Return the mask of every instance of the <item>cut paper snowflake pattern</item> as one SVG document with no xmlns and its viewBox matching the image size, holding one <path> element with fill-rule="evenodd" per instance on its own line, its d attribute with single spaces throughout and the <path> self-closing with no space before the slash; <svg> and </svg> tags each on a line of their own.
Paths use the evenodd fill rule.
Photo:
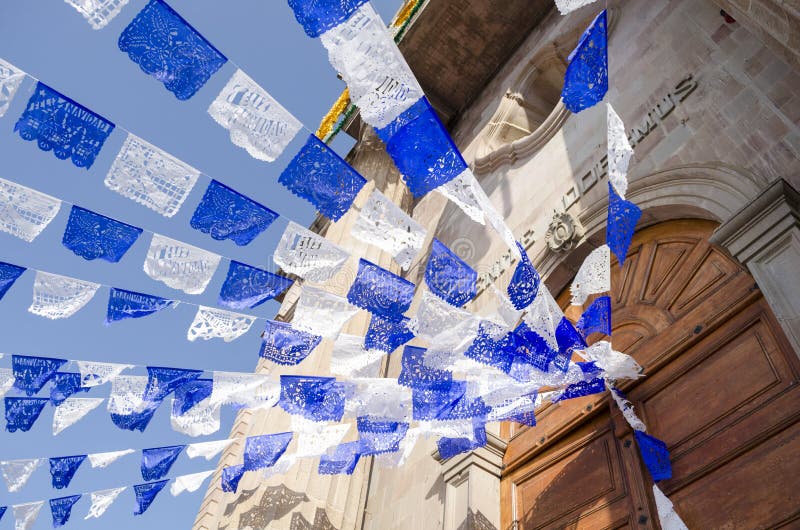
<svg viewBox="0 0 800 530">
<path fill-rule="evenodd" d="M 351 235 L 364 242 L 371 244 L 392 255 L 395 261 L 403 270 L 408 270 L 424 244 L 426 233 L 425 229 L 379 191 L 374 190 L 361 210 L 351 231 Z"/>
<path fill-rule="evenodd" d="M 64 0 L 74 8 L 86 19 L 93 29 L 98 30 L 103 28 L 115 17 L 119 14 L 124 7 L 128 4 L 129 0 Z"/>
<path fill-rule="evenodd" d="M 608 296 L 603 296 L 595 299 L 589 307 L 584 312 L 575 326 L 585 340 L 593 333 L 601 333 L 607 335 L 611 335 L 612 330 L 611 323 L 611 298 Z"/>
<path fill-rule="evenodd" d="M 380 368 L 381 361 L 386 352 L 379 350 L 369 350 L 364 347 L 363 337 L 345 334 L 341 333 L 336 339 L 331 356 L 330 370 L 332 374 L 341 376 L 349 380 L 358 377 L 376 377 Z"/>
<path fill-rule="evenodd" d="M 296 376 L 280 375 L 281 390 L 279 406 L 289 414 L 298 415 L 310 420 L 323 422 L 328 421 L 340 421 L 344 413 L 346 397 L 344 385 L 331 377 Z"/>
<path fill-rule="evenodd" d="M 296 306 L 292 324 L 295 329 L 327 338 L 335 338 L 345 323 L 349 320 L 358 312 L 358 308 L 353 306 L 344 298 L 310 286 L 305 285 L 302 290 Z"/>
<path fill-rule="evenodd" d="M 81 387 L 90 387 L 99 386 L 109 382 L 127 369 L 133 368 L 133 365 L 87 361 L 76 361 L 81 377 Z"/>
<path fill-rule="evenodd" d="M 577 113 L 596 104 L 602 100 L 608 89 L 608 66 L 607 43 L 607 15 L 604 9 L 593 21 L 583 34 L 574 50 L 568 57 L 568 64 L 561 96 L 566 107 L 573 113 Z"/>
<path fill-rule="evenodd" d="M 214 469 L 197 473 L 186 475 L 176 477 L 170 486 L 170 492 L 172 496 L 177 496 L 184 492 L 196 492 L 202 485 L 215 471 Z"/>
<path fill-rule="evenodd" d="M 460 307 L 473 298 L 477 292 L 477 273 L 464 261 L 437 239 L 433 239 L 431 253 L 425 270 L 425 281 L 431 292 L 456 307 Z"/>
<path fill-rule="evenodd" d="M 216 240 L 223 240 L 228 239 L 240 246 L 248 245 L 261 233 L 268 228 L 279 215 L 268 208 L 217 181 L 212 179 L 200 203 L 197 207 L 190 221 L 191 227 L 209 235 Z"/>
<path fill-rule="evenodd" d="M 232 309 L 247 309 L 256 307 L 266 301 L 279 295 L 288 289 L 294 282 L 290 279 L 231 259 L 225 281 L 221 288 L 218 300 L 219 304 Z"/>
<path fill-rule="evenodd" d="M 33 288 L 33 301 L 28 311 L 39 316 L 51 319 L 62 319 L 70 317 L 85 306 L 94 296 L 101 285 L 63 276 L 37 271 Z"/>
<path fill-rule="evenodd" d="M 169 479 L 165 479 L 160 481 L 134 485 L 133 487 L 137 502 L 138 507 L 134 514 L 135 515 L 141 515 L 146 511 L 155 499 L 158 494 L 166 485 L 169 481 Z"/>
<path fill-rule="evenodd" d="M 425 95 L 423 91 L 394 41 L 393 36 L 371 4 L 367 2 L 341 24 L 328 30 L 319 37 L 328 52 L 330 63 L 347 84 L 351 99 L 358 107 L 363 121 L 376 128 L 383 128 Z"/>
<path fill-rule="evenodd" d="M 61 201 L 57 199 L 23 186 L 0 178 L 0 230 L 30 243 L 45 229 L 58 213 L 61 206 Z"/>
<path fill-rule="evenodd" d="M 367 180 L 362 176 L 323 142 L 312 134 L 279 177 L 278 181 L 292 193 L 314 205 L 320 213 L 334 221 L 338 221 L 350 208 L 357 195 Z"/>
<path fill-rule="evenodd" d="M 592 3 L 597 0 L 555 0 L 556 7 L 557 7 L 561 15 L 565 15 L 580 8 L 584 6 Z"/>
<path fill-rule="evenodd" d="M 185 445 L 172 446 L 143 449 L 141 463 L 141 473 L 144 480 L 147 481 L 158 480 L 166 476 L 174 463 L 183 451 L 185 449 Z"/>
<path fill-rule="evenodd" d="M 349 257 L 348 252 L 319 235 L 289 220 L 289 222 L 273 255 L 273 261 L 287 273 L 294 274 L 312 282 L 323 282 L 335 276 Z"/>
<path fill-rule="evenodd" d="M 188 100 L 227 62 L 227 58 L 204 38 L 177 13 L 162 0 L 151 0 L 123 31 L 118 40 L 118 47 L 123 52 L 147 74 L 159 81 L 180 100 Z"/>
<path fill-rule="evenodd" d="M 0 466 L 8 491 L 12 493 L 19 491 L 27 482 L 33 473 L 44 461 L 44 459 L 26 459 L 22 460 L 0 461 Z"/>
<path fill-rule="evenodd" d="M 0 117 L 4 116 L 8 109 L 20 85 L 26 76 L 25 72 L 19 69 L 10 63 L 0 58 Z"/>
<path fill-rule="evenodd" d="M 86 459 L 86 455 L 75 455 L 77 456 L 57 457 L 49 459 L 50 470 L 52 485 L 53 489 L 63 489 L 69 486 L 76 472 Z"/>
<path fill-rule="evenodd" d="M 172 217 L 177 213 L 199 178 L 200 172 L 151 144 L 129 133 L 107 174 L 104 182 L 107 187 L 123 196 L 149 208 L 166 217 Z"/>
<path fill-rule="evenodd" d="M 92 166 L 104 143 L 115 127 L 113 123 L 46 85 L 38 81 L 36 87 L 28 102 L 27 107 L 15 125 L 14 130 L 26 141 L 36 141 L 39 148 L 43 151 L 51 151 L 60 160 L 70 159 L 75 166 L 88 169 Z"/>
<path fill-rule="evenodd" d="M 115 416 L 121 418 L 125 418 L 143 412 L 147 407 L 147 403 L 144 398 L 144 394 L 147 387 L 148 377 L 144 376 L 120 375 L 112 379 L 112 387 L 107 405 L 107 410 L 111 415 L 113 421 Z M 119 423 L 115 420 L 115 424 Z"/>
<path fill-rule="evenodd" d="M 103 515 L 106 511 L 116 499 L 128 487 L 119 487 L 121 488 L 116 488 L 91 492 L 91 505 L 85 518 L 83 519 L 87 520 L 91 518 L 98 518 Z"/>
<path fill-rule="evenodd" d="M 361 441 L 356 441 L 338 445 L 331 451 L 321 457 L 318 468 L 318 475 L 335 475 L 339 474 L 352 475 L 360 459 L 362 446 Z"/>
<path fill-rule="evenodd" d="M 616 193 L 612 185 L 609 182 L 609 202 L 606 237 L 607 243 L 618 260 L 621 267 L 624 263 L 637 223 L 642 214 L 641 209 L 633 203 L 622 198 Z"/>
<path fill-rule="evenodd" d="M 607 244 L 595 249 L 587 256 L 576 275 L 571 286 L 571 291 L 572 295 L 571 300 L 571 305 L 583 305 L 590 295 L 610 291 L 611 287 L 610 282 L 610 250 Z"/>
<path fill-rule="evenodd" d="M 229 131 L 231 142 L 235 145 L 244 149 L 253 157 L 259 160 L 270 162 L 279 157 L 298 132 L 302 129 L 303 125 L 260 86 L 241 70 L 237 69 L 221 92 L 208 108 L 209 115 L 221 126 Z"/>
<path fill-rule="evenodd" d="M 188 340 L 193 341 L 200 339 L 208 340 L 214 338 L 220 338 L 227 342 L 231 342 L 248 332 L 257 317 L 241 314 L 210 307 L 200 306 L 187 333 Z"/>
<path fill-rule="evenodd" d="M 245 445 L 243 459 L 244 467 L 245 471 L 255 471 L 267 468 L 273 466 L 283 454 L 286 450 L 293 437 L 293 432 L 284 432 L 284 433 L 250 436 L 245 439 Z"/>
<path fill-rule="evenodd" d="M 62 240 L 63 245 L 77 255 L 87 260 L 101 259 L 114 263 L 118 263 L 143 232 L 142 229 L 116 220 L 77 206 L 73 205 Z"/>
<path fill-rule="evenodd" d="M 619 196 L 624 200 L 628 185 L 627 174 L 629 163 L 633 153 L 633 149 L 628 140 L 624 124 L 609 102 L 607 104 L 607 153 L 609 182 L 613 185 Z"/>
<path fill-rule="evenodd" d="M 80 398 L 70 397 L 55 408 L 53 419 L 53 436 L 57 435 L 80 420 L 93 410 L 98 407 L 104 402 L 105 398 Z"/>
<path fill-rule="evenodd" d="M 162 282 L 172 288 L 180 290 L 188 294 L 199 294 L 203 293 L 214 274 L 221 260 L 221 256 L 197 247 L 154 233 L 143 266 L 144 272 L 154 280 Z"/>
<path fill-rule="evenodd" d="M 29 431 L 40 415 L 44 408 L 49 402 L 49 398 L 28 398 L 4 397 L 5 405 L 6 430 L 11 433 L 18 431 L 26 432 Z"/>
<path fill-rule="evenodd" d="M 401 371 L 397 379 L 397 383 L 415 390 L 443 382 L 448 382 L 452 380 L 453 374 L 447 370 L 438 369 L 429 367 L 425 362 L 427 353 L 426 349 L 414 346 L 406 345 L 404 348 L 401 365 Z"/>
<path fill-rule="evenodd" d="M 55 377 L 58 371 L 67 361 L 63 359 L 33 356 L 12 355 L 12 368 L 15 379 L 14 382 L 14 388 L 25 393 L 29 397 L 36 394 L 49 382 Z"/>
</svg>

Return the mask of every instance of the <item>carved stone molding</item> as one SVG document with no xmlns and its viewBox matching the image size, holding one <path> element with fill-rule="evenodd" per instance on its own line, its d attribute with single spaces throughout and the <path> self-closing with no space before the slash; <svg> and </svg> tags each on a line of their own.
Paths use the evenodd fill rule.
<svg viewBox="0 0 800 530">
<path fill-rule="evenodd" d="M 711 238 L 711 242 L 726 248 L 737 259 L 749 269 L 784 330 L 796 352 L 800 355 L 800 282 L 797 278 L 800 267 L 800 193 L 785 180 L 778 179 L 717 229 Z"/>
<path fill-rule="evenodd" d="M 545 240 L 551 251 L 558 252 L 564 252 L 572 250 L 578 245 L 585 233 L 585 231 L 579 220 L 569 213 L 554 211 L 554 213 L 545 236 Z"/>
</svg>

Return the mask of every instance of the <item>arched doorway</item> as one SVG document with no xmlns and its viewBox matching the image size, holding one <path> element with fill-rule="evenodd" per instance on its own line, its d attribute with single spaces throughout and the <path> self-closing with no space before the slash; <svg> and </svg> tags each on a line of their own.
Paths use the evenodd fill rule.
<svg viewBox="0 0 800 530">
<path fill-rule="evenodd" d="M 672 458 L 673 478 L 659 484 L 690 529 L 800 528 L 800 384 L 800 361 L 787 342 L 780 327 L 748 272 L 727 254 L 707 241 L 716 224 L 698 220 L 681 220 L 655 225 L 636 233 L 623 269 L 612 263 L 613 339 L 615 348 L 630 354 L 644 367 L 646 377 L 622 386 L 651 434 L 667 442 Z M 502 525 L 503 529 L 583 528 L 658 528 L 649 475 L 640 461 L 631 429 L 605 394 L 544 406 L 537 416 L 538 426 L 513 433 L 504 460 L 505 467 L 501 481 Z"/>
</svg>

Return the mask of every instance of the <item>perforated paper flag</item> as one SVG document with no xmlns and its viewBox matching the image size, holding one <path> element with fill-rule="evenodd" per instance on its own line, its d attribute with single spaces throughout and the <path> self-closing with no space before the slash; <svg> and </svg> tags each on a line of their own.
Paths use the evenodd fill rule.
<svg viewBox="0 0 800 530">
<path fill-rule="evenodd" d="M 344 324 L 358 312 L 358 308 L 354 307 L 342 297 L 305 285 L 295 308 L 295 313 L 292 322 L 293 327 L 302 331 L 328 338 L 335 338 Z"/>
<path fill-rule="evenodd" d="M 26 459 L 20 460 L 0 461 L 0 467 L 8 490 L 11 494 L 18 491 L 25 485 L 32 474 L 44 461 L 44 459 Z"/>
<path fill-rule="evenodd" d="M 4 179 L 0 179 L 0 230 L 31 243 L 48 225 L 56 216 L 61 206 L 62 201 L 26 187 Z"/>
<path fill-rule="evenodd" d="M 140 67 L 142 71 L 159 81 L 180 100 L 190 99 L 208 80 L 211 76 L 227 62 L 227 58 L 204 38 L 177 13 L 162 0 L 151 0 L 125 29 L 119 37 L 118 44 L 120 50 L 127 53 L 129 58 Z"/>
<path fill-rule="evenodd" d="M 135 515 L 141 515 L 146 511 L 155 499 L 158 494 L 166 485 L 169 481 L 169 479 L 159 481 L 134 485 L 133 487 L 137 502 L 138 507 L 134 514 Z"/>
<path fill-rule="evenodd" d="M 186 446 L 184 445 L 144 449 L 142 451 L 141 470 L 142 478 L 146 481 L 158 480 L 166 476 L 172 466 Z"/>
<path fill-rule="evenodd" d="M 77 206 L 73 205 L 62 240 L 62 244 L 77 255 L 87 260 L 101 259 L 114 263 L 119 262 L 127 251 L 136 241 L 143 231 L 142 229 L 116 220 Z"/>
<path fill-rule="evenodd" d="M 608 245 L 604 245 L 595 249 L 587 256 L 576 275 L 571 287 L 572 298 L 570 302 L 574 305 L 583 305 L 591 294 L 603 293 L 609 291 L 611 287 L 610 282 L 610 250 Z"/>
<path fill-rule="evenodd" d="M 190 221 L 191 227 L 209 235 L 214 239 L 219 240 L 229 239 L 240 246 L 247 245 L 262 232 L 267 229 L 278 216 L 275 212 L 217 181 L 212 179 L 200 203 L 197 207 Z"/>
<path fill-rule="evenodd" d="M 262 345 L 259 355 L 264 358 L 281 365 L 296 365 L 303 361 L 318 345 L 323 340 L 321 336 L 294 329 L 290 323 L 268 320 L 262 336 Z"/>
<path fill-rule="evenodd" d="M 0 58 L 0 117 L 3 117 L 8 109 L 18 89 L 25 77 L 25 73 L 10 63 Z"/>
<path fill-rule="evenodd" d="M 110 292 L 105 323 L 107 325 L 117 321 L 134 318 L 141 318 L 175 305 L 175 301 L 151 295 L 116 288 L 112 288 Z"/>
<path fill-rule="evenodd" d="M 572 112 L 577 113 L 596 104 L 602 100 L 608 89 L 608 62 L 606 29 L 607 31 L 607 16 L 604 9 L 593 21 L 582 35 L 575 49 L 568 58 L 568 64 L 561 96 L 566 107 Z"/>
<path fill-rule="evenodd" d="M 323 282 L 331 278 L 338 272 L 349 257 L 349 253 L 321 236 L 293 222 L 290 220 L 273 255 L 273 261 L 286 272 L 294 274 L 312 282 Z"/>
<path fill-rule="evenodd" d="M 29 431 L 42 412 L 45 406 L 49 403 L 49 399 L 45 398 L 23 398 L 5 397 L 5 408 L 6 430 L 12 433 L 18 430 L 25 432 Z"/>
<path fill-rule="evenodd" d="M 244 452 L 244 465 L 245 471 L 254 471 L 270 467 L 275 464 L 280 457 L 286 450 L 293 437 L 293 432 L 284 432 L 284 433 L 250 436 L 246 438 Z"/>
<path fill-rule="evenodd" d="M 175 289 L 179 289 L 188 294 L 201 294 L 206 288 L 214 274 L 221 260 L 221 256 L 197 247 L 154 233 L 143 267 L 144 272 L 151 278 Z"/>
<path fill-rule="evenodd" d="M 53 489 L 63 489 L 69 486 L 71 481 L 78 469 L 85 460 L 87 455 L 78 455 L 74 456 L 49 458 L 50 471 Z"/>
<path fill-rule="evenodd" d="M 624 200 L 628 187 L 627 172 L 630 159 L 633 153 L 633 149 L 628 140 L 624 124 L 609 102 L 607 105 L 607 149 L 608 171 L 609 181 L 615 189 L 619 196 Z"/>
<path fill-rule="evenodd" d="M 621 267 L 624 264 L 637 223 L 642 214 L 641 209 L 632 202 L 622 199 L 615 191 L 612 185 L 609 183 L 609 202 L 606 237 L 607 244 L 617 258 Z"/>
<path fill-rule="evenodd" d="M 400 320 L 409 308 L 414 295 L 415 285 L 409 281 L 364 259 L 360 259 L 357 275 L 348 292 L 347 299 L 352 304 L 366 310 L 375 315 L 394 320 Z"/>
<path fill-rule="evenodd" d="M 39 316 L 52 319 L 61 319 L 70 317 L 85 306 L 94 296 L 101 285 L 63 276 L 37 271 L 33 288 L 33 301 L 28 311 Z"/>
<path fill-rule="evenodd" d="M 597 0 L 555 0 L 556 5 L 559 11 L 563 16 L 582 7 L 589 4 Z"/>
<path fill-rule="evenodd" d="M 310 202 L 324 215 L 334 221 L 339 220 L 350 207 L 358 193 L 367 181 L 356 171 L 323 142 L 312 134 L 308 138 L 306 143 L 295 156 L 279 177 L 279 182 L 297 196 Z"/>
<path fill-rule="evenodd" d="M 270 162 L 278 158 L 294 137 L 303 128 L 302 123 L 293 116 L 244 72 L 237 69 L 221 92 L 208 108 L 208 112 L 219 125 L 229 130 L 231 142 L 245 150 L 256 159 Z"/>
<path fill-rule="evenodd" d="M 44 501 L 39 501 L 22 504 L 12 505 L 12 508 L 15 520 L 15 530 L 29 530 L 35 523 L 41 509 L 44 504 Z"/>
<path fill-rule="evenodd" d="M 255 307 L 281 294 L 293 284 L 292 280 L 284 277 L 231 259 L 227 275 L 220 292 L 218 300 L 219 304 L 229 308 L 241 310 Z"/>
<path fill-rule="evenodd" d="M 290 414 L 296 414 L 315 421 L 339 421 L 344 414 L 345 395 L 343 386 L 333 378 L 327 377 L 295 376 L 281 375 L 280 379 L 281 385 L 281 396 L 278 405 Z"/>
<path fill-rule="evenodd" d="M 106 176 L 104 183 L 110 189 L 167 217 L 172 217 L 177 213 L 199 178 L 200 172 L 151 144 L 129 133 Z"/>
<path fill-rule="evenodd" d="M 315 38 L 346 21 L 356 10 L 369 0 L 289 0 L 289 6 L 293 9 L 296 19 L 302 26 L 304 30 L 309 37 Z"/>
<path fill-rule="evenodd" d="M 3 262 L 0 262 L 0 300 L 5 295 L 19 277 L 25 272 L 26 268 Z"/>
<path fill-rule="evenodd" d="M 434 239 L 425 274 L 425 280 L 428 287 L 433 293 L 454 306 L 460 307 L 473 298 L 477 292 L 477 273 L 464 261 L 437 239 Z"/>
<path fill-rule="evenodd" d="M 257 317 L 232 312 L 210 307 L 200 306 L 187 333 L 188 340 L 193 341 L 200 339 L 208 340 L 214 338 L 221 338 L 226 342 L 230 342 L 247 333 Z"/>
<path fill-rule="evenodd" d="M 93 29 L 98 30 L 103 28 L 115 17 L 116 17 L 129 0 L 64 0 L 70 5 L 76 9 L 87 21 Z"/>
<path fill-rule="evenodd" d="M 53 436 L 57 435 L 65 429 L 76 423 L 90 412 L 101 405 L 105 399 L 103 398 L 82 398 L 70 397 L 55 408 L 53 419 Z"/>
<path fill-rule="evenodd" d="M 121 487 L 112 489 L 96 491 L 91 493 L 91 499 L 92 503 L 86 516 L 84 519 L 98 518 L 104 514 L 105 512 L 116 499 L 127 487 Z"/>
<path fill-rule="evenodd" d="M 517 265 L 507 290 L 510 299 L 515 309 L 520 310 L 527 308 L 535 299 L 539 286 L 540 278 L 525 250 L 521 244 L 517 243 L 517 247 L 519 251 L 521 258 Z"/>
<path fill-rule="evenodd" d="M 57 372 L 67 361 L 63 359 L 45 357 L 31 356 L 12 355 L 12 368 L 15 379 L 14 382 L 14 388 L 25 393 L 29 397 L 38 393 L 47 383 L 53 379 Z"/>
<path fill-rule="evenodd" d="M 369 327 L 364 339 L 364 346 L 369 350 L 379 350 L 386 353 L 390 353 L 400 346 L 413 339 L 416 334 L 412 328 L 411 319 L 405 318 L 398 320 L 392 320 L 381 317 L 377 315 L 373 315 L 370 321 Z"/>
<path fill-rule="evenodd" d="M 86 168 L 91 167 L 108 137 L 115 127 L 113 123 L 46 85 L 38 81 L 36 87 L 28 102 L 27 107 L 13 128 L 24 140 L 37 142 L 38 147 L 44 151 L 52 151 L 55 157 L 62 160 L 70 159 L 75 166 Z"/>
</svg>

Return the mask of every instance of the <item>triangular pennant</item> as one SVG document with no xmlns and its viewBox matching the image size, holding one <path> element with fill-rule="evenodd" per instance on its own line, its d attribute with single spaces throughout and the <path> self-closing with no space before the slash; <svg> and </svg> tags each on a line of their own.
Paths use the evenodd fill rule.
<svg viewBox="0 0 800 530">
<path fill-rule="evenodd" d="M 177 496 L 184 492 L 194 492 L 198 490 L 206 479 L 213 474 L 215 470 L 211 470 L 176 477 L 170 487 L 170 492 L 173 496 Z"/>
<path fill-rule="evenodd" d="M 45 459 L 27 459 L 23 460 L 0 461 L 0 467 L 9 492 L 12 493 L 19 491 L 25 485 L 32 474 L 42 463 Z"/>
<path fill-rule="evenodd" d="M 87 260 L 100 259 L 114 263 L 119 262 L 127 251 L 136 241 L 143 231 L 142 229 L 73 205 L 62 240 L 63 245 L 77 255 Z"/>
<path fill-rule="evenodd" d="M 5 397 L 5 408 L 6 430 L 12 433 L 18 430 L 25 432 L 30 430 L 44 408 L 49 402 L 49 398 L 19 398 Z"/>
<path fill-rule="evenodd" d="M 227 58 L 204 38 L 163 0 L 151 0 L 136 16 L 123 31 L 118 40 L 118 47 L 123 52 L 147 74 L 159 81 L 180 100 L 188 100 L 227 62 Z M 168 31 L 169 37 L 156 43 L 151 37 L 161 31 Z"/>
<path fill-rule="evenodd" d="M 29 530 L 34 524 L 45 501 L 38 501 L 36 502 L 13 505 L 12 508 L 15 519 L 15 530 Z"/>
<path fill-rule="evenodd" d="M 166 476 L 172 466 L 186 446 L 183 445 L 165 447 L 142 449 L 141 472 L 143 480 L 148 481 L 157 480 Z"/>
<path fill-rule="evenodd" d="M 15 377 L 14 388 L 23 392 L 28 396 L 32 396 L 39 392 L 56 374 L 59 368 L 68 362 L 64 359 L 30 356 L 12 355 L 12 369 Z"/>
<path fill-rule="evenodd" d="M 39 316 L 51 319 L 61 319 L 70 317 L 85 306 L 92 299 L 101 285 L 37 270 L 33 288 L 33 299 L 28 311 Z"/>
<path fill-rule="evenodd" d="M 127 450 L 89 454 L 87 456 L 92 468 L 104 468 L 122 457 L 135 452 L 133 449 L 125 449 Z"/>
<path fill-rule="evenodd" d="M 86 516 L 84 519 L 87 520 L 91 518 L 98 518 L 104 514 L 105 512 L 116 499 L 127 487 L 118 488 L 96 491 L 91 493 L 91 499 L 92 503 Z"/>
<path fill-rule="evenodd" d="M 27 269 L 10 263 L 0 262 L 0 300 L 5 295 L 15 282 Z"/>
<path fill-rule="evenodd" d="M 608 89 L 608 62 L 606 29 L 607 31 L 607 19 L 606 10 L 603 10 L 592 22 L 582 35 L 575 49 L 568 58 L 568 64 L 561 96 L 566 107 L 573 113 L 577 113 L 596 104 L 603 99 Z"/>
<path fill-rule="evenodd" d="M 201 442 L 187 445 L 186 450 L 187 456 L 191 459 L 198 457 L 202 457 L 208 460 L 212 459 L 231 444 L 233 443 L 234 439 L 224 439 L 226 440 L 221 440 L 206 442 Z"/>
<path fill-rule="evenodd" d="M 163 400 L 168 395 L 184 384 L 199 378 L 203 374 L 202 370 L 197 370 L 161 367 L 155 367 L 147 366 L 148 380 L 146 388 L 143 395 L 143 400 L 155 402 Z"/>
<path fill-rule="evenodd" d="M 521 244 L 517 243 L 517 247 L 520 253 L 521 259 L 516 267 L 507 290 L 510 299 L 515 309 L 520 310 L 527 308 L 533 301 L 537 294 L 540 282 L 540 278 L 538 273 L 531 262 L 524 248 Z"/>
<path fill-rule="evenodd" d="M 259 356 L 281 365 L 296 365 L 303 361 L 319 344 L 323 340 L 321 336 L 294 329 L 290 323 L 268 320 L 262 336 L 262 345 Z"/>
<path fill-rule="evenodd" d="M 82 495 L 79 494 L 71 496 L 53 499 L 49 500 L 51 510 L 53 527 L 56 528 L 65 525 L 70 518 L 73 506 L 81 499 Z"/>
<path fill-rule="evenodd" d="M 244 456 L 244 467 L 245 471 L 254 471 L 273 466 L 286 450 L 293 437 L 293 432 L 287 432 L 275 434 L 252 436 L 247 437 L 245 441 Z"/>
<path fill-rule="evenodd" d="M 56 489 L 63 489 L 68 487 L 77 470 L 86 459 L 88 455 L 78 455 L 74 456 L 49 458 L 50 471 L 52 482 L 52 487 Z"/>
<path fill-rule="evenodd" d="M 379 350 L 386 353 L 390 353 L 400 346 L 408 342 L 415 337 L 415 333 L 411 328 L 411 320 L 405 317 L 400 320 L 392 320 L 373 315 L 370 321 L 369 327 L 364 340 L 364 345 L 367 350 Z"/>
<path fill-rule="evenodd" d="M 591 294 L 603 293 L 609 291 L 611 287 L 610 282 L 610 250 L 608 245 L 603 245 L 595 249 L 588 255 L 582 264 L 575 277 L 571 286 L 571 291 L 572 295 L 571 302 L 572 305 L 583 305 Z"/>
<path fill-rule="evenodd" d="M 624 199 L 628 187 L 627 172 L 630 159 L 633 153 L 633 149 L 628 140 L 624 124 L 609 102 L 607 105 L 607 153 L 609 182 L 615 189 L 620 197 Z"/>
<path fill-rule="evenodd" d="M 583 313 L 575 326 L 585 340 L 593 333 L 601 333 L 607 335 L 611 335 L 612 330 L 611 325 L 611 298 L 608 296 L 603 296 L 595 299 L 592 303 Z"/>
<path fill-rule="evenodd" d="M 293 281 L 282 276 L 235 261 L 231 260 L 228 272 L 219 294 L 218 301 L 220 305 L 233 309 L 239 310 L 253 308 L 279 295 L 285 291 L 292 285 Z"/>
<path fill-rule="evenodd" d="M 651 476 L 654 481 L 667 480 L 672 478 L 672 470 L 669 451 L 665 443 L 661 440 L 645 433 L 641 431 L 635 430 L 634 433 L 642 458 Z"/>
<path fill-rule="evenodd" d="M 675 511 L 673 504 L 659 488 L 655 483 L 653 486 L 654 499 L 655 499 L 660 526 L 662 530 L 688 530 L 688 528 Z"/>
<path fill-rule="evenodd" d="M 244 246 L 250 243 L 276 220 L 279 215 L 270 209 L 217 181 L 212 179 L 200 203 L 197 207 L 190 221 L 190 225 L 195 229 L 207 234 L 216 240 L 222 240 L 229 239 L 239 246 Z"/>
<path fill-rule="evenodd" d="M 55 157 L 62 160 L 70 159 L 76 167 L 90 168 L 98 155 L 108 137 L 115 127 L 113 123 L 39 81 L 29 100 L 25 110 L 13 128 L 24 140 L 37 142 L 38 147 L 44 151 L 52 151 Z"/>
<path fill-rule="evenodd" d="M 224 467 L 222 470 L 221 483 L 221 487 L 224 492 L 236 492 L 238 488 L 238 485 L 245 471 L 243 463 L 238 465 Z"/>
<path fill-rule="evenodd" d="M 112 288 L 110 292 L 105 323 L 107 325 L 117 321 L 128 319 L 145 317 L 175 305 L 176 301 L 156 296 L 116 288 Z"/>
<path fill-rule="evenodd" d="M 158 494 L 166 485 L 169 481 L 169 479 L 159 481 L 135 485 L 133 486 L 137 503 L 137 509 L 134 513 L 134 515 L 140 515 L 146 512 L 146 511 L 155 499 Z"/>
<path fill-rule="evenodd" d="M 91 389 L 81 387 L 81 374 L 69 372 L 56 372 L 53 377 L 53 383 L 50 392 L 50 396 L 51 404 L 57 407 L 74 394 L 78 392 L 87 392 Z"/>
</svg>

